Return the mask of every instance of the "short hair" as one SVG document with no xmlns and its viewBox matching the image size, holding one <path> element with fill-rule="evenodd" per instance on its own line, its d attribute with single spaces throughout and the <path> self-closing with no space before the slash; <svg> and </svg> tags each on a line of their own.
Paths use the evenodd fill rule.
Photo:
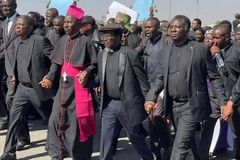
<svg viewBox="0 0 240 160">
<path fill-rule="evenodd" d="M 26 15 L 22 15 L 17 18 L 20 19 L 20 18 L 24 20 L 27 24 L 27 25 L 32 27 L 33 29 L 34 30 L 36 26 L 36 24 L 33 18 L 30 17 Z"/>
<path fill-rule="evenodd" d="M 148 21 L 153 21 L 155 26 L 159 29 L 160 27 L 160 22 L 158 18 L 154 17 L 151 17 L 146 20 Z"/>
<path fill-rule="evenodd" d="M 196 29 L 195 32 L 198 31 L 200 31 L 204 36 L 206 32 L 206 31 L 201 27 L 200 27 Z"/>
<path fill-rule="evenodd" d="M 31 11 L 27 13 L 27 17 L 28 16 L 34 20 L 36 27 L 37 25 L 37 24 L 40 19 L 39 15 L 35 12 Z"/>
<path fill-rule="evenodd" d="M 224 20 L 222 21 L 218 24 L 223 24 L 227 26 L 228 26 L 228 27 L 231 33 L 232 29 L 232 25 L 231 22 L 227 20 Z"/>
<path fill-rule="evenodd" d="M 230 30 L 228 25 L 224 24 L 219 24 L 213 27 L 213 31 L 217 30 L 218 29 L 222 30 L 225 35 L 231 36 L 231 30 Z"/>
<path fill-rule="evenodd" d="M 59 20 L 64 22 L 65 16 L 61 16 L 63 15 L 59 16 L 58 16 L 53 19 L 53 22 L 55 20 Z"/>
<path fill-rule="evenodd" d="M 172 21 L 175 20 L 183 20 L 185 25 L 185 29 L 184 27 L 185 31 L 189 32 L 190 30 L 191 23 L 189 18 L 183 15 L 176 15 L 172 20 Z"/>
<path fill-rule="evenodd" d="M 192 21 L 196 21 L 200 26 L 202 25 L 202 21 L 198 18 L 196 18 Z"/>
<path fill-rule="evenodd" d="M 57 16 L 59 15 L 59 13 L 57 9 L 55 8 L 48 8 L 47 11 L 53 11 L 54 15 Z"/>
<path fill-rule="evenodd" d="M 92 16 L 88 15 L 85 15 L 82 20 L 81 23 L 85 23 L 90 24 L 93 26 L 97 25 L 96 24 L 96 21 L 95 20 Z"/>
</svg>

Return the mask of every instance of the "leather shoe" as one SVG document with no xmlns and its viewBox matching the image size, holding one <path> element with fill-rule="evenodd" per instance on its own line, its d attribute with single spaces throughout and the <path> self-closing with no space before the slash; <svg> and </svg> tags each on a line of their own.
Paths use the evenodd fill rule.
<svg viewBox="0 0 240 160">
<path fill-rule="evenodd" d="M 6 153 L 5 153 L 1 156 L 0 160 L 18 160 L 16 158 L 16 154 Z"/>
<path fill-rule="evenodd" d="M 26 145 L 30 145 L 31 144 L 30 141 L 24 142 L 18 141 L 16 146 L 16 150 L 19 151 L 24 150 Z"/>
</svg>

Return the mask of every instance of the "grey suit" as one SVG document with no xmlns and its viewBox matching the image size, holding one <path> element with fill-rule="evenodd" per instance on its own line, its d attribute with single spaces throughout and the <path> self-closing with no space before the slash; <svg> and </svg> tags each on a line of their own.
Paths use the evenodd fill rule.
<svg viewBox="0 0 240 160">
<path fill-rule="evenodd" d="M 13 100 L 13 104 L 10 110 L 9 127 L 6 138 L 6 141 L 4 151 L 6 153 L 15 153 L 16 149 L 17 137 L 19 129 L 20 131 L 22 120 L 21 122 L 21 118 L 27 108 L 26 108 L 30 103 L 37 109 L 42 117 L 46 119 L 46 115 L 44 113 L 40 108 L 42 102 L 52 98 L 55 94 L 55 90 L 46 89 L 42 88 L 38 84 L 42 79 L 48 72 L 51 64 L 49 57 L 53 48 L 50 43 L 50 42 L 47 38 L 37 35 L 31 35 L 28 42 L 29 48 L 28 53 L 29 51 L 29 59 L 25 59 L 28 65 L 28 69 L 27 71 L 30 77 L 31 85 L 28 85 L 21 83 L 17 86 L 16 93 Z M 17 57 L 17 53 L 20 56 L 25 53 L 19 53 L 18 51 L 18 47 L 21 41 L 19 36 L 14 42 L 15 46 L 15 52 L 14 57 Z M 16 79 L 18 77 L 17 68 L 16 62 L 18 58 L 14 58 L 14 75 L 16 75 Z"/>
<path fill-rule="evenodd" d="M 206 119 L 209 115 L 211 111 L 210 103 L 207 85 L 207 77 L 210 81 L 212 83 L 212 87 L 215 92 L 218 99 L 219 99 L 220 105 L 224 105 L 227 100 L 225 95 L 222 81 L 220 80 L 220 76 L 217 70 L 215 63 L 212 58 L 210 53 L 207 52 L 207 48 L 203 44 L 191 41 L 188 41 L 187 44 L 189 45 L 190 57 L 190 62 L 188 63 L 187 74 L 187 86 L 188 96 L 187 101 L 183 103 L 182 101 L 175 102 L 168 94 L 168 81 L 169 61 L 173 46 L 173 44 L 171 43 L 163 48 L 161 58 L 161 64 L 159 67 L 159 73 L 156 80 L 154 84 L 151 88 L 146 98 L 146 100 L 156 101 L 157 96 L 161 91 L 164 87 L 164 92 L 165 114 L 169 114 L 173 112 L 175 123 L 177 123 L 177 127 L 182 128 L 177 131 L 171 158 L 172 160 L 185 159 L 187 155 L 186 150 L 190 147 L 190 143 L 193 136 L 194 131 L 198 123 Z M 182 107 L 176 107 L 172 110 L 173 103 L 177 103 Z"/>
<path fill-rule="evenodd" d="M 16 19 L 14 20 L 9 32 L 9 35 L 8 33 L 8 29 L 7 24 L 8 22 L 6 18 L 2 23 L 1 26 L 3 29 L 3 43 L 0 49 L 0 59 L 3 58 L 5 58 L 5 67 L 8 78 L 7 81 L 7 87 L 8 89 L 6 97 L 6 103 L 9 111 L 10 107 L 11 109 L 12 102 L 14 95 L 16 87 L 16 86 L 11 83 L 10 81 L 11 77 L 13 74 L 14 56 L 14 52 L 15 50 L 13 41 L 17 38 L 17 36 L 14 30 L 15 22 L 16 24 Z M 20 16 L 18 13 L 16 17 Z"/>
</svg>

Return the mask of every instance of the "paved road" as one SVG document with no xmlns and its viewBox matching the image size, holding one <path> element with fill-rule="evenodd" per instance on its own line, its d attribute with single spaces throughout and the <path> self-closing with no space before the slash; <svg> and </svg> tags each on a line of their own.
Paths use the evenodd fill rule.
<svg viewBox="0 0 240 160">
<path fill-rule="evenodd" d="M 40 120 L 36 120 L 38 121 L 30 121 L 29 124 L 31 132 L 30 131 L 31 137 L 31 142 L 32 142 L 31 146 L 27 146 L 26 150 L 17 152 L 17 156 L 18 160 L 50 160 L 44 148 L 45 148 L 47 131 L 47 126 L 43 124 L 44 123 Z M 118 150 L 114 160 L 139 160 L 142 159 L 138 156 L 126 137 L 125 138 L 124 132 L 119 140 Z M 98 160 L 99 158 L 99 134 L 97 134 L 97 135 L 94 142 L 94 152 L 92 156 L 92 160 Z M 3 149 L 3 148 L 5 141 L 6 130 L 2 130 L 4 131 L 0 131 L 0 155 L 2 155 Z M 223 153 L 218 156 L 218 157 L 214 158 L 214 160 L 232 160 L 230 151 L 225 152 L 227 153 Z M 97 124 L 98 130 L 99 132 L 99 124 Z M 67 159 L 65 160 L 69 160 L 71 159 Z"/>
</svg>

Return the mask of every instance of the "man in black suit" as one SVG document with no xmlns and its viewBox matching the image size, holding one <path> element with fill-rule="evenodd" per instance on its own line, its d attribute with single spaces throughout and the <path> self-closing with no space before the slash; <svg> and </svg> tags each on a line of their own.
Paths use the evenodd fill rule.
<svg viewBox="0 0 240 160">
<path fill-rule="evenodd" d="M 119 129 L 119 127 L 123 127 L 131 142 L 137 151 L 144 160 L 153 160 L 154 158 L 145 141 L 145 134 L 144 134 L 141 122 L 145 119 L 147 115 L 144 109 L 144 96 L 146 95 L 149 88 L 145 72 L 139 57 L 136 52 L 128 47 L 122 46 L 120 42 L 122 31 L 121 27 L 117 24 L 114 23 L 108 24 L 99 29 L 103 34 L 103 38 L 105 49 L 98 54 L 98 77 L 100 81 L 101 91 L 100 116 L 101 116 L 101 134 L 100 157 L 101 160 L 107 160 L 112 159 L 113 154 L 112 143 L 116 133 Z"/>
<path fill-rule="evenodd" d="M 160 59 L 161 61 L 159 68 L 159 72 L 154 84 L 149 91 L 147 97 L 146 96 L 145 108 L 147 112 L 151 112 L 154 108 L 157 97 L 164 87 L 164 92 L 165 114 L 167 115 L 172 113 L 175 125 L 176 125 L 176 135 L 171 156 L 171 160 L 183 160 L 187 158 L 188 150 L 193 147 L 192 142 L 195 130 L 199 123 L 208 117 L 211 109 L 207 85 L 207 77 L 210 81 L 212 83 L 213 89 L 217 94 L 221 106 L 225 106 L 227 100 L 224 91 L 223 84 L 221 80 L 214 61 L 211 56 L 211 54 L 207 52 L 207 48 L 203 44 L 197 43 L 188 39 L 188 35 L 190 27 L 190 21 L 187 17 L 180 15 L 173 17 L 170 27 L 170 35 L 173 41 L 172 43 L 163 47 Z"/>
<path fill-rule="evenodd" d="M 218 65 L 218 68 L 223 80 L 224 80 L 225 91 L 227 96 L 230 100 L 228 103 L 232 104 L 233 107 L 225 107 L 222 113 L 223 114 L 227 115 L 231 115 L 229 121 L 228 119 L 228 124 L 229 124 L 233 132 L 234 151 L 234 155 L 236 159 L 236 160 L 240 160 L 240 110 L 239 106 L 240 84 L 240 47 L 239 45 L 232 42 L 231 41 L 231 31 L 229 27 L 223 24 L 219 24 L 213 28 L 213 40 L 214 44 L 211 48 L 211 53 L 215 58 L 216 54 L 220 54 L 221 58 L 223 59 L 224 63 L 222 66 Z"/>
<path fill-rule="evenodd" d="M 40 114 L 46 121 L 46 116 L 40 108 L 41 104 L 45 101 L 50 99 L 55 95 L 54 89 L 45 89 L 40 86 L 39 83 L 42 79 L 48 72 L 51 64 L 49 57 L 53 48 L 50 42 L 47 38 L 37 35 L 32 34 L 34 27 L 34 20 L 27 16 L 22 16 L 17 19 L 15 29 L 16 33 L 19 37 L 14 41 L 15 48 L 14 63 L 14 74 L 11 83 L 18 83 L 15 95 L 13 100 L 13 104 L 10 110 L 9 122 L 9 126 L 6 138 L 6 141 L 4 149 L 4 153 L 1 158 L 1 160 L 13 160 L 17 158 L 15 154 L 18 137 L 18 133 L 21 127 L 22 123 L 22 118 L 31 103 L 34 106 Z"/>
</svg>

